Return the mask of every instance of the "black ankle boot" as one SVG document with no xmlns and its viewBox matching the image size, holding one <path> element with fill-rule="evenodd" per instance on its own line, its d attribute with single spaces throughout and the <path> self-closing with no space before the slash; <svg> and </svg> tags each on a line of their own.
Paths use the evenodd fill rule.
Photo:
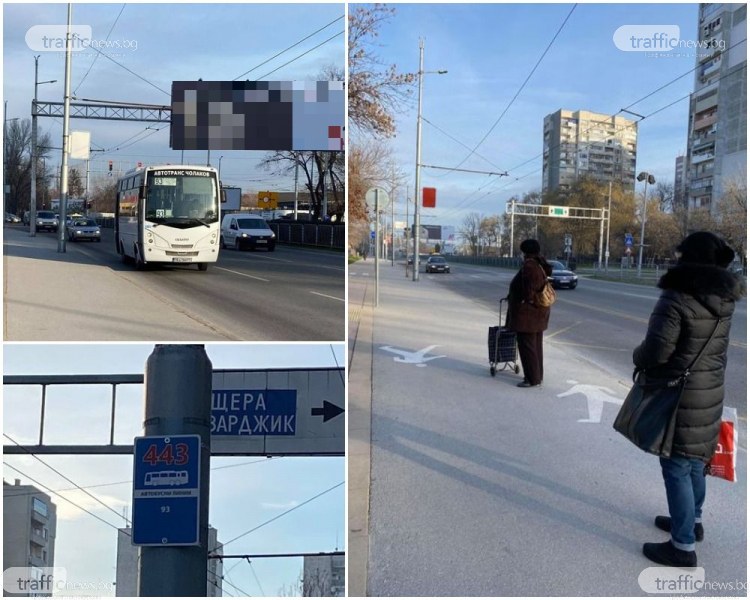
<svg viewBox="0 0 750 600">
<path fill-rule="evenodd" d="M 652 561 L 663 565 L 675 567 L 697 567 L 697 557 L 695 551 L 686 551 L 680 550 L 674 547 L 670 540 L 663 543 L 646 543 L 643 547 L 643 554 Z"/>
</svg>

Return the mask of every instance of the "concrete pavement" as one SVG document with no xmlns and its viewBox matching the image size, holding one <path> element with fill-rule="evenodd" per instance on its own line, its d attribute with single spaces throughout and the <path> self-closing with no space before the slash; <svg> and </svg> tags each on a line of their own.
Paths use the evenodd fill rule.
<svg viewBox="0 0 750 600">
<path fill-rule="evenodd" d="M 421 275 L 419 284 L 404 276 L 403 267 L 381 264 L 380 306 L 374 311 L 364 305 L 371 277 L 359 263 L 349 267 L 350 311 L 362 297 L 358 329 L 353 341 L 350 322 L 349 439 L 349 595 L 420 596 L 517 596 L 540 595 L 567 596 L 645 595 L 637 583 L 640 572 L 654 565 L 641 555 L 641 543 L 669 539 L 652 525 L 655 514 L 666 514 L 666 502 L 657 458 L 641 453 L 610 427 L 630 384 L 605 374 L 595 365 L 569 355 L 563 346 L 555 346 L 554 319 L 545 341 L 545 384 L 542 389 L 521 390 L 514 385 L 521 377 L 507 370 L 490 377 L 486 351 L 487 328 L 497 316 L 478 304 L 468 302 L 439 284 L 440 278 L 461 275 Z M 706 579 L 723 587 L 700 595 L 746 595 L 746 496 L 746 451 L 738 458 L 739 484 L 711 479 L 705 508 L 706 540 L 698 545 L 699 565 L 706 569 Z M 370 406 L 369 428 L 363 413 Z"/>
<path fill-rule="evenodd" d="M 4 339 L 8 341 L 62 341 L 153 340 L 176 341 L 197 340 L 204 341 L 233 339 L 230 333 L 222 331 L 202 321 L 200 315 L 192 314 L 139 284 L 132 267 L 124 266 L 119 270 L 98 264 L 97 258 L 87 250 L 87 243 L 67 243 L 66 253 L 58 253 L 56 234 L 39 232 L 32 238 L 25 227 L 6 225 L 3 230 L 3 317 Z"/>
</svg>

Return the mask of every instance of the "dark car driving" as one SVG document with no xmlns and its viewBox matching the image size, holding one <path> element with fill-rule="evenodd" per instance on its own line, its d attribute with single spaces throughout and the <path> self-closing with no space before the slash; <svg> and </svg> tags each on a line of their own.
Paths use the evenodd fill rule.
<svg viewBox="0 0 750 600">
<path fill-rule="evenodd" d="M 437 272 L 450 273 L 450 267 L 446 260 L 443 256 L 437 256 L 433 255 L 427 259 L 425 268 L 427 273 L 435 273 Z"/>
<path fill-rule="evenodd" d="M 549 263 L 552 267 L 552 276 L 549 278 L 554 288 L 561 288 L 566 287 L 571 289 L 575 289 L 578 283 L 578 277 L 574 272 L 570 270 L 562 263 L 558 261 L 549 261 Z"/>
</svg>

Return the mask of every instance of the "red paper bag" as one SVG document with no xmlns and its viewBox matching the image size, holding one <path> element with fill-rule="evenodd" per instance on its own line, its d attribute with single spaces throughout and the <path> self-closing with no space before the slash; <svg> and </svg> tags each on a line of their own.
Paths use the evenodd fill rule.
<svg viewBox="0 0 750 600">
<path fill-rule="evenodd" d="M 733 482 L 737 482 L 736 461 L 738 442 L 738 421 L 736 408 L 730 408 L 724 407 L 723 411 L 718 443 L 716 451 L 707 468 L 707 474 Z"/>
</svg>

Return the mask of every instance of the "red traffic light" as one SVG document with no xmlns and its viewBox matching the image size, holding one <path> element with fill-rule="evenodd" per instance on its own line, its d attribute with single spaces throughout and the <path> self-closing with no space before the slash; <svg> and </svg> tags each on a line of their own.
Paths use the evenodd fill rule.
<svg viewBox="0 0 750 600">
<path fill-rule="evenodd" d="M 113 162 L 111 159 L 109 162 L 109 171 L 111 172 L 113 169 Z"/>
</svg>

